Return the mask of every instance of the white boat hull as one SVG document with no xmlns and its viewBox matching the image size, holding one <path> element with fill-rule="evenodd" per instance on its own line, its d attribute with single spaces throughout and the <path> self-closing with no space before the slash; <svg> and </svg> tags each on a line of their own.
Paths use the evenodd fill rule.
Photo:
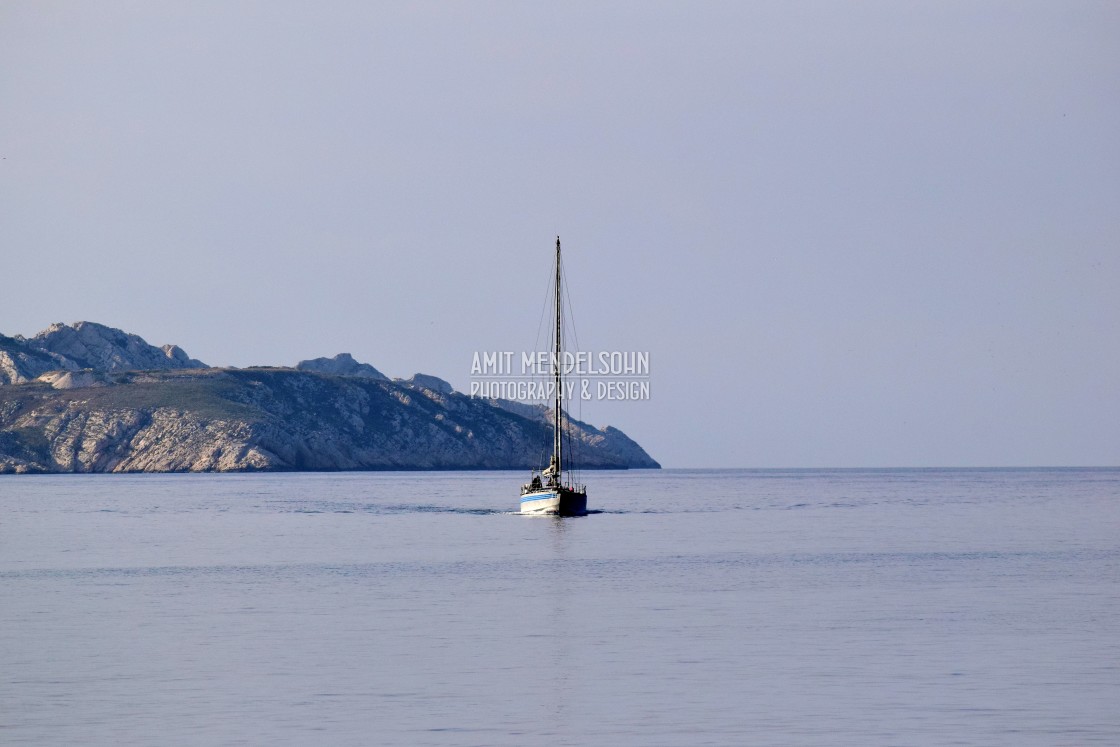
<svg viewBox="0 0 1120 747">
<path fill-rule="evenodd" d="M 584 515 L 587 513 L 586 505 L 587 501 L 586 493 L 581 493 L 570 490 L 551 488 L 524 494 L 521 498 L 520 513 L 527 514 L 572 516 Z"/>
</svg>

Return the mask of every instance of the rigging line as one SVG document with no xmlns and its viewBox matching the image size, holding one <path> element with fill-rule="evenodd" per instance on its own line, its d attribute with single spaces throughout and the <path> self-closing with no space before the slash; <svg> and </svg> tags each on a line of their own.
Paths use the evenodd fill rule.
<svg viewBox="0 0 1120 747">
<path fill-rule="evenodd" d="M 575 345 L 575 351 L 580 352 L 580 345 L 574 317 L 574 312 L 566 274 L 566 268 L 561 258 L 561 287 L 564 301 L 566 301 L 568 326 Z M 581 443 L 577 440 L 573 446 L 571 435 L 569 433 L 569 450 L 573 457 L 572 464 L 579 464 L 578 459 L 581 455 L 580 450 Z M 580 396 L 576 404 L 579 422 L 583 422 L 582 409 L 582 396 Z M 577 482 L 581 477 L 581 471 L 578 467 L 575 471 Z"/>
<path fill-rule="evenodd" d="M 574 315 L 565 268 L 563 261 L 561 261 L 562 291 L 564 300 L 568 311 L 567 316 L 567 326 L 571 331 L 576 351 L 580 351 L 577 328 L 575 324 Z"/>
<path fill-rule="evenodd" d="M 530 352 L 535 353 L 540 349 L 540 345 L 544 323 L 548 309 L 554 306 L 553 300 L 554 292 L 554 278 L 550 267 L 546 279 L 546 292 L 542 294 L 541 311 L 533 347 Z M 545 375 L 534 366 L 532 380 L 542 384 L 545 380 Z M 543 468 L 546 450 L 551 447 L 542 445 L 538 459 L 538 470 Z M 539 401 L 535 401 L 530 404 L 539 404 Z"/>
<path fill-rule="evenodd" d="M 578 351 L 578 341 L 573 324 L 573 318 L 571 314 L 570 299 L 565 268 L 562 258 L 558 270 L 561 276 L 560 289 L 561 293 L 560 305 L 562 309 L 566 304 L 568 313 L 565 317 L 564 327 L 570 332 L 571 339 L 577 342 L 574 350 Z M 570 456 L 569 460 L 568 477 L 570 484 L 574 482 L 574 474 L 573 467 L 576 463 L 577 455 L 573 447 L 571 434 L 574 427 L 571 416 L 571 399 L 568 403 L 568 430 L 562 434 Z"/>
<path fill-rule="evenodd" d="M 576 447 L 578 440 L 573 437 L 574 426 L 569 417 L 569 432 L 566 434 L 569 452 L 573 454 L 571 464 L 577 465 Z M 574 466 L 569 468 L 569 481 L 575 483 L 579 483 L 579 469 Z"/>
<path fill-rule="evenodd" d="M 538 351 L 546 312 L 549 307 L 553 305 L 551 302 L 554 294 L 552 273 L 550 268 L 547 279 L 548 283 L 546 292 L 543 296 L 540 319 L 538 325 L 537 333 L 532 352 Z"/>
<path fill-rule="evenodd" d="M 542 294 L 541 311 L 535 341 L 531 353 L 535 354 L 540 348 L 543 327 L 548 309 L 553 307 L 554 281 L 551 267 L 546 276 L 546 292 Z M 531 379 L 542 385 L 546 380 L 545 374 L 534 366 Z M 543 469 L 545 463 L 544 458 L 547 449 L 551 447 L 542 446 L 538 460 L 538 469 Z M 540 404 L 538 399 L 531 404 Z M 550 341 L 552 333 L 550 328 L 549 337 Z"/>
</svg>

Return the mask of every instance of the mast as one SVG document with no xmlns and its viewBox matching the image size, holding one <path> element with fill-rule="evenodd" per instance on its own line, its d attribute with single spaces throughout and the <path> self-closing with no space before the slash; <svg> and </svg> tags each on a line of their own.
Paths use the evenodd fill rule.
<svg viewBox="0 0 1120 747">
<path fill-rule="evenodd" d="M 562 349 L 561 328 L 561 251 L 560 240 L 558 235 L 556 245 L 556 274 L 555 281 L 556 319 L 554 361 L 555 406 L 554 429 L 554 453 L 556 460 L 556 476 L 558 485 L 562 485 L 562 445 L 561 428 L 562 406 L 562 379 L 560 358 Z"/>
</svg>

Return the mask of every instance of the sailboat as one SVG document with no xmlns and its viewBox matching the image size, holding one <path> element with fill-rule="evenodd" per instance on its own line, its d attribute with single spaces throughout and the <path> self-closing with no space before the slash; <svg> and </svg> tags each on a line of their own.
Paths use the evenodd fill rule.
<svg viewBox="0 0 1120 747">
<path fill-rule="evenodd" d="M 562 331 L 561 244 L 557 236 L 555 262 L 555 337 L 551 368 L 554 387 L 553 450 L 548 466 L 541 470 L 533 472 L 531 481 L 521 486 L 520 513 L 525 514 L 541 514 L 567 516 L 585 515 L 587 511 L 587 501 L 586 486 L 564 481 L 563 418 L 563 375 L 561 362 L 562 346 Z"/>
</svg>

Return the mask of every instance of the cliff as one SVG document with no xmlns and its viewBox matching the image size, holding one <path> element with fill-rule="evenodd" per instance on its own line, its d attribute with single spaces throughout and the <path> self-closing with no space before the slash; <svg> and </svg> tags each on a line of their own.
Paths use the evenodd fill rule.
<svg viewBox="0 0 1120 747">
<path fill-rule="evenodd" d="M 335 375 L 364 377 L 382 380 L 389 379 L 371 365 L 357 362 L 349 353 L 341 353 L 331 358 L 324 357 L 301 361 L 296 366 L 296 370 L 331 374 Z"/>
<path fill-rule="evenodd" d="M 0 336 L 0 385 L 27 382 L 49 371 L 79 371 L 85 369 L 104 371 L 204 368 L 206 364 L 190 358 L 179 346 L 166 345 L 161 348 L 150 345 L 138 336 L 99 324 L 83 321 L 70 325 L 56 323 L 31 338 Z"/>
<path fill-rule="evenodd" d="M 24 383 L 0 385 L 0 472 L 152 472 L 189 471 L 425 469 L 499 469 L 538 467 L 551 448 L 551 412 L 543 408 L 470 398 L 434 376 L 419 374 L 408 380 L 377 378 L 367 372 L 340 374 L 282 368 L 213 369 L 182 355 L 153 356 L 153 348 L 134 336 L 117 337 L 100 333 L 95 339 L 113 341 L 135 358 L 78 337 L 79 344 L 56 345 L 45 351 L 21 338 L 0 338 L 9 361 L 16 361 Z M 660 466 L 621 431 L 573 421 L 568 425 L 578 466 L 585 468 L 655 468 Z M 44 360 L 103 365 L 76 369 L 57 366 L 28 382 L 27 375 L 36 369 L 27 362 Z M 151 366 L 149 370 L 128 370 L 129 361 Z"/>
</svg>

